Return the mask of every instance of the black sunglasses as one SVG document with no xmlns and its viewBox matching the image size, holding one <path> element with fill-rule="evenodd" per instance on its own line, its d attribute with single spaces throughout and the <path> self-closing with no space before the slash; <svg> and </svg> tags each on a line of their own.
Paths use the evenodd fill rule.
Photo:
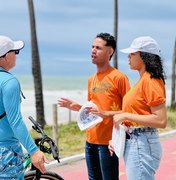
<svg viewBox="0 0 176 180">
<path fill-rule="evenodd" d="M 11 50 L 9 51 L 5 54 L 2 56 L 0 58 L 4 58 L 5 57 L 7 53 L 12 52 L 15 52 L 16 55 L 18 55 L 20 50 Z"/>
<path fill-rule="evenodd" d="M 15 52 L 16 55 L 18 55 L 20 50 L 11 50 L 8 52 Z"/>
</svg>

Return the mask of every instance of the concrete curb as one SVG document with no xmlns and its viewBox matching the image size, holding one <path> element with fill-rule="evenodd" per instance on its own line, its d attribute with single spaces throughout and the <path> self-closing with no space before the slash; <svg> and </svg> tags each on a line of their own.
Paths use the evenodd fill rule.
<svg viewBox="0 0 176 180">
<path fill-rule="evenodd" d="M 57 162 L 59 161 L 55 161 L 57 160 L 50 162 L 52 163 L 46 164 L 46 169 L 48 170 L 54 167 L 64 165 L 74 161 L 78 161 L 84 159 L 85 159 L 85 153 L 80 154 L 71 156 L 61 159 L 60 158 L 60 163 Z M 176 134 L 176 130 L 172 130 L 167 132 L 161 133 L 158 135 L 161 137 L 165 137 L 170 136 Z"/>
<path fill-rule="evenodd" d="M 159 135 L 160 137 L 164 137 L 174 135 L 172 134 L 176 134 L 176 130 L 172 130 L 167 132 L 161 133 Z"/>
<path fill-rule="evenodd" d="M 74 161 L 78 161 L 84 159 L 85 159 L 85 153 L 83 153 L 81 154 L 75 155 L 63 158 L 64 159 L 60 159 L 60 163 L 57 162 L 59 161 L 54 160 L 56 161 L 53 161 L 45 166 L 47 170 L 48 170 L 54 167 L 64 165 Z"/>
</svg>

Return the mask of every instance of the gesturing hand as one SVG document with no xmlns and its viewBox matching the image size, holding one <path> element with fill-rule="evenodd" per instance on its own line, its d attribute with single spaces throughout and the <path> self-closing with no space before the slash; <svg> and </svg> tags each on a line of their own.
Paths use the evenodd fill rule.
<svg viewBox="0 0 176 180">
<path fill-rule="evenodd" d="M 64 107 L 74 111 L 79 111 L 79 110 L 81 107 L 82 106 L 77 103 L 73 101 L 66 98 L 61 98 L 58 100 L 58 104 L 60 107 Z"/>
</svg>

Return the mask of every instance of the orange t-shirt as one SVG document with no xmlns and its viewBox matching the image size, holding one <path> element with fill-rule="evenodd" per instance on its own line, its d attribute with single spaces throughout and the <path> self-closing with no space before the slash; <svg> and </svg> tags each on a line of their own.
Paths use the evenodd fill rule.
<svg viewBox="0 0 176 180">
<path fill-rule="evenodd" d="M 88 80 L 88 100 L 94 102 L 97 106 L 103 110 L 108 111 L 117 111 L 122 109 L 122 99 L 123 97 L 130 88 L 129 82 L 127 77 L 122 73 L 116 69 L 112 67 L 110 67 L 106 72 L 98 73 L 93 74 Z M 113 119 L 111 118 L 104 118 L 102 122 L 99 123 L 95 126 L 86 130 L 86 138 L 89 143 L 96 144 L 102 144 L 107 145 L 112 136 Z"/>
<path fill-rule="evenodd" d="M 130 89 L 123 99 L 123 104 L 122 111 L 136 114 L 144 115 L 151 114 L 151 110 L 150 107 L 155 106 L 160 104 L 165 103 L 166 99 L 166 92 L 165 88 L 164 83 L 162 80 L 154 78 L 151 78 L 149 73 L 147 72 L 145 72 L 138 82 L 137 82 L 135 86 Z M 140 126 L 139 124 L 127 120 L 123 123 L 126 124 L 128 126 Z"/>
</svg>

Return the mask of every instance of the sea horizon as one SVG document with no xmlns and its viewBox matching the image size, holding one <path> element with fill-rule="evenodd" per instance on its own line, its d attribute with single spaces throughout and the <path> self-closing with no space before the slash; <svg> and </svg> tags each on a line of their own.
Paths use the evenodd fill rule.
<svg viewBox="0 0 176 180">
<path fill-rule="evenodd" d="M 81 76 L 62 75 L 43 75 L 42 77 L 42 81 L 43 89 L 46 90 L 87 90 L 87 82 L 89 75 L 85 76 L 79 75 Z M 30 90 L 34 88 L 33 77 L 32 75 L 27 75 L 23 74 L 25 75 L 18 75 L 16 76 L 20 82 L 22 89 L 26 89 Z M 136 74 L 132 74 L 132 76 L 128 77 L 131 86 L 133 86 L 139 80 L 139 76 L 136 76 Z M 165 85 L 167 90 L 171 89 L 171 77 L 169 77 L 164 81 L 166 81 L 166 85 Z"/>
</svg>

